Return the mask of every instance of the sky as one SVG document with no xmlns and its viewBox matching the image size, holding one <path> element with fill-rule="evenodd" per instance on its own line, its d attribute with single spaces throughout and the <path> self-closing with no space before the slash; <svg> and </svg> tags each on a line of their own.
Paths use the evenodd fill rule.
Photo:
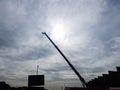
<svg viewBox="0 0 120 90">
<path fill-rule="evenodd" d="M 116 70 L 116 66 L 120 66 L 120 19 L 119 21 L 120 15 L 120 0 L 0 0 L 0 81 L 5 81 L 12 86 L 27 86 L 28 75 L 36 75 L 37 65 L 39 65 L 39 75 L 45 75 L 45 83 L 47 87 L 52 86 L 60 86 L 79 85 L 80 83 L 78 78 L 71 69 L 63 58 L 46 37 L 45 35 L 41 34 L 41 32 L 46 32 L 61 50 L 78 71 L 84 78 L 87 82 L 88 81 L 95 78 L 103 74 L 107 74 L 109 70 Z"/>
</svg>

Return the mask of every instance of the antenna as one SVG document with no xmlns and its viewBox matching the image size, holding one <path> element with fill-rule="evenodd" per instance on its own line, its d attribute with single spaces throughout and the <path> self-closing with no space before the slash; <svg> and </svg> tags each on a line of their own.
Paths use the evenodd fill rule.
<svg viewBox="0 0 120 90">
<path fill-rule="evenodd" d="M 39 64 L 38 66 L 37 64 L 37 68 L 36 75 L 38 75 Z"/>
</svg>

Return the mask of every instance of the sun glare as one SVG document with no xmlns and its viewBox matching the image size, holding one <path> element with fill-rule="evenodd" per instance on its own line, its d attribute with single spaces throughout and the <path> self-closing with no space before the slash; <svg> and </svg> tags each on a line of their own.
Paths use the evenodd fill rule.
<svg viewBox="0 0 120 90">
<path fill-rule="evenodd" d="M 57 21 L 53 23 L 52 26 L 52 34 L 51 34 L 53 39 L 58 40 L 56 41 L 60 40 L 64 40 L 65 36 L 65 32 L 66 26 L 65 28 L 65 23 L 60 21 Z"/>
</svg>

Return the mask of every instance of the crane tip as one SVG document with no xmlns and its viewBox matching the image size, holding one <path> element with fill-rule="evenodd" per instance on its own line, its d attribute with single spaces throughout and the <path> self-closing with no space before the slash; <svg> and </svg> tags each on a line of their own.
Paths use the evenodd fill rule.
<svg viewBox="0 0 120 90">
<path fill-rule="evenodd" d="M 46 32 L 42 32 L 42 34 L 46 34 Z"/>
</svg>

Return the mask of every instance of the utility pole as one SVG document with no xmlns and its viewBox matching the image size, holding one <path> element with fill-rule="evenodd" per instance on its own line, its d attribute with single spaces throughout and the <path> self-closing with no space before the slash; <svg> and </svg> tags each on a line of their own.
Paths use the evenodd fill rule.
<svg viewBox="0 0 120 90">
<path fill-rule="evenodd" d="M 78 77 L 81 82 L 82 82 L 83 87 L 87 87 L 88 86 L 85 80 L 84 79 L 75 68 L 69 61 L 67 58 L 57 46 L 46 33 L 47 32 L 42 32 L 42 34 L 44 34 L 50 41 L 53 45 L 63 57 L 68 64 Z"/>
</svg>

